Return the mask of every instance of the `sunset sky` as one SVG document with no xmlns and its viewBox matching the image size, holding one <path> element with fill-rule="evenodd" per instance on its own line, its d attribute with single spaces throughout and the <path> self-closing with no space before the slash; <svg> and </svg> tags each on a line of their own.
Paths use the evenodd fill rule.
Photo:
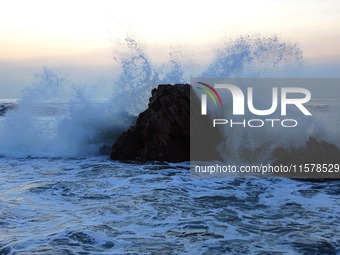
<svg viewBox="0 0 340 255">
<path fill-rule="evenodd" d="M 90 67 L 92 71 L 85 74 L 107 76 L 114 65 L 112 57 L 113 41 L 124 36 L 124 26 L 128 24 L 144 44 L 160 49 L 167 48 L 172 44 L 193 47 L 204 47 L 226 35 L 235 36 L 258 33 L 265 35 L 277 34 L 291 42 L 296 42 L 303 50 L 306 63 L 313 71 L 318 65 L 328 75 L 338 77 L 340 58 L 340 0 L 297 0 L 253 1 L 249 0 L 231 1 L 185 1 L 181 0 L 161 1 L 147 1 L 71 0 L 29 0 L 12 0 L 10 1 L 1 1 L 0 14 L 0 97 L 17 97 L 23 87 L 29 85 L 32 73 L 37 72 L 44 66 L 60 67 L 65 65 L 78 71 L 78 76 Z"/>
</svg>

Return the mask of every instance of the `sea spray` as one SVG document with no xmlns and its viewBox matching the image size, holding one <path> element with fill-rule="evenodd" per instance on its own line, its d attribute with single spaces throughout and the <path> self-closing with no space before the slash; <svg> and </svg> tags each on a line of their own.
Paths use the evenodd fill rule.
<svg viewBox="0 0 340 255">
<path fill-rule="evenodd" d="M 111 101 L 114 102 L 119 98 L 124 97 L 122 108 L 132 114 L 137 115 L 142 111 L 146 109 L 150 92 L 157 84 L 166 83 L 172 84 L 179 83 L 187 83 L 190 79 L 190 75 L 187 71 L 190 66 L 194 66 L 193 61 L 180 50 L 173 48 L 170 49 L 168 58 L 166 63 L 157 63 L 153 62 L 151 57 L 147 53 L 145 47 L 132 36 L 128 34 L 123 43 L 121 42 L 117 43 L 114 60 L 121 66 L 121 74 L 116 81 L 114 85 L 114 90 Z"/>
<path fill-rule="evenodd" d="M 116 79 L 112 86 L 113 91 L 108 93 L 109 97 L 104 100 L 98 100 L 93 98 L 90 90 L 72 83 L 70 80 L 45 67 L 41 74 L 36 76 L 36 82 L 32 87 L 26 88 L 19 103 L 19 108 L 14 112 L 9 113 L 0 126 L 0 155 L 23 156 L 51 156 L 55 157 L 64 156 L 68 157 L 94 155 L 98 153 L 98 148 L 104 143 L 109 144 L 113 143 L 120 133 L 131 125 L 138 114 L 146 108 L 151 89 L 160 83 L 187 83 L 191 77 L 233 77 L 240 76 L 249 77 L 258 76 L 262 77 L 277 70 L 281 70 L 288 66 L 300 66 L 302 62 L 302 52 L 297 45 L 284 41 L 276 36 L 265 37 L 260 35 L 244 36 L 234 39 L 223 39 L 215 50 L 215 57 L 205 60 L 199 65 L 195 63 L 195 56 L 189 56 L 179 47 L 170 48 L 166 62 L 153 61 L 152 54 L 148 54 L 147 47 L 139 43 L 133 36 L 127 35 L 123 42 L 117 44 L 114 58 L 121 68 L 121 73 Z M 238 151 L 246 147 L 241 145 L 249 138 L 244 131 L 232 135 L 234 141 L 228 140 L 228 150 Z M 257 141 L 253 140 L 247 146 L 253 142 L 255 147 L 264 143 L 262 138 Z M 265 144 L 270 143 L 271 139 L 267 138 Z"/>
<path fill-rule="evenodd" d="M 270 36 L 265 36 L 258 34 L 242 36 L 235 39 L 226 38 L 220 41 L 215 50 L 215 56 L 201 76 L 203 77 L 212 78 L 239 77 L 247 77 L 251 78 L 258 77 L 268 77 L 277 76 L 279 74 L 286 76 L 295 69 L 298 69 L 303 63 L 303 54 L 301 49 L 297 44 L 288 42 L 281 39 L 276 35 Z"/>
<path fill-rule="evenodd" d="M 39 76 L 35 74 L 35 83 L 30 87 L 24 90 L 16 110 L 8 113 L 5 120 L 0 127 L 0 136 L 1 140 L 0 149 L 0 154 L 14 156 L 26 156 L 41 155 L 53 148 L 51 143 L 56 136 L 55 126 L 59 119 L 63 114 L 63 102 L 60 101 L 67 97 L 68 91 L 63 89 L 63 84 L 68 82 L 65 78 L 57 75 L 47 68 L 43 68 L 42 72 Z M 50 118 L 51 114 L 54 117 Z"/>
</svg>

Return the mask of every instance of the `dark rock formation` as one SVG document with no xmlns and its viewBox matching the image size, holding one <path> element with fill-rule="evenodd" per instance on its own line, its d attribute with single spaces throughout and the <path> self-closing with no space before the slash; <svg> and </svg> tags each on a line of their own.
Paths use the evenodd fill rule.
<svg viewBox="0 0 340 255">
<path fill-rule="evenodd" d="M 227 138 L 223 134 L 223 129 L 213 127 L 211 118 L 207 115 L 201 115 L 201 101 L 191 89 L 190 98 L 190 156 L 190 160 L 195 161 L 224 161 L 220 154 L 217 148 L 220 143 Z"/>
<path fill-rule="evenodd" d="M 278 148 L 274 151 L 273 155 L 275 159 L 274 163 L 277 165 L 284 164 L 303 164 L 307 163 L 320 164 L 340 163 L 340 150 L 333 144 L 328 143 L 324 141 L 318 141 L 311 136 L 304 147 L 288 149 Z"/>
<path fill-rule="evenodd" d="M 8 111 L 15 110 L 17 106 L 15 104 L 9 103 L 3 103 L 5 104 L 0 104 L 0 116 L 1 116 L 5 115 Z"/>
<path fill-rule="evenodd" d="M 121 135 L 112 147 L 110 158 L 114 160 L 130 160 L 153 161 L 158 161 L 181 162 L 190 160 L 190 85 L 159 85 L 157 89 L 152 89 L 152 96 L 149 100 L 148 109 L 139 115 L 135 125 Z"/>
<path fill-rule="evenodd" d="M 148 109 L 139 115 L 135 125 L 121 135 L 112 147 L 110 158 L 114 160 L 162 161 L 175 162 L 180 162 L 192 160 L 221 160 L 216 148 L 222 137 L 212 125 L 209 117 L 200 115 L 200 101 L 192 90 L 191 86 L 187 84 L 178 84 L 176 85 L 159 85 L 157 89 L 152 89 L 152 96 L 149 100 Z M 101 153 L 106 152 L 106 148 L 102 147 Z M 198 150 L 190 150 L 190 148 L 201 148 Z"/>
<path fill-rule="evenodd" d="M 295 148 L 287 149 L 281 147 L 274 150 L 273 155 L 274 160 L 273 165 L 288 165 L 292 164 L 298 166 L 308 164 L 327 164 L 325 165 L 334 164 L 340 164 L 340 149 L 336 145 L 328 143 L 324 141 L 318 141 L 314 138 L 310 137 L 305 146 L 299 148 Z M 315 178 L 319 178 L 319 180 L 323 180 L 326 178 L 340 178 L 340 172 L 327 173 L 319 172 L 314 171 L 314 172 L 290 174 L 290 177 L 305 178 L 310 179 L 307 177 Z M 327 166 L 328 170 L 331 167 Z"/>
</svg>

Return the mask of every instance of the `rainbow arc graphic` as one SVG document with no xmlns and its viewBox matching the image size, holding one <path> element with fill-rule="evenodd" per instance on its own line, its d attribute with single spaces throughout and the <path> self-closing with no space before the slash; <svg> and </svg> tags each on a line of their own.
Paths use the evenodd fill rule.
<svg viewBox="0 0 340 255">
<path fill-rule="evenodd" d="M 199 88 L 201 87 L 197 88 L 203 91 L 209 95 L 212 100 L 217 107 L 217 103 L 216 99 L 217 98 L 221 106 L 223 103 L 219 94 L 211 85 L 201 82 L 197 82 L 197 83 L 202 85 L 208 88 L 209 89 L 203 88 Z M 215 94 L 216 98 L 214 97 Z"/>
<path fill-rule="evenodd" d="M 211 98 L 215 105 L 216 107 L 217 105 L 217 101 L 222 105 L 223 103 L 219 94 L 211 85 L 201 82 L 196 82 L 199 84 L 205 86 L 197 88 L 205 92 L 206 94 L 202 94 L 201 97 L 201 114 L 203 115 L 207 115 L 207 95 Z M 217 100 L 216 99 L 217 97 Z"/>
</svg>

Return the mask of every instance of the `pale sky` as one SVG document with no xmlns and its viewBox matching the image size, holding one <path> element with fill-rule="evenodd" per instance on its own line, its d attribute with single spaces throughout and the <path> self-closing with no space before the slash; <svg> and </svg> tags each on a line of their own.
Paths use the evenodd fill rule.
<svg viewBox="0 0 340 255">
<path fill-rule="evenodd" d="M 313 64 L 331 64 L 340 62 L 340 0 L 233 0 L 188 1 L 182 0 L 158 1 L 147 0 L 141 1 L 126 0 L 122 1 L 94 0 L 0 0 L 0 93 L 4 94 L 8 84 L 18 79 L 14 77 L 4 77 L 7 69 L 12 69 L 16 66 L 27 66 L 30 62 L 31 71 L 39 66 L 50 65 L 108 66 L 113 65 L 112 56 L 113 40 L 124 37 L 124 25 L 129 24 L 141 40 L 148 45 L 160 48 L 174 44 L 195 47 L 207 45 L 226 35 L 234 36 L 258 33 L 265 35 L 276 34 L 293 42 L 297 42 L 303 50 L 305 58 Z"/>
</svg>

